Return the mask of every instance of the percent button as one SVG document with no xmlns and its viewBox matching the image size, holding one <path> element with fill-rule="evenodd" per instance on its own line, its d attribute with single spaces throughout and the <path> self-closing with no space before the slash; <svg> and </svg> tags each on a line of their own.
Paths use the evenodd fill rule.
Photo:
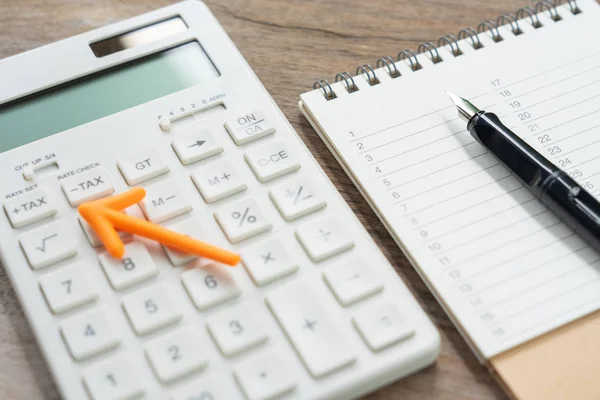
<svg viewBox="0 0 600 400">
<path fill-rule="evenodd" d="M 259 207 L 258 203 L 253 198 L 249 198 L 224 206 L 215 213 L 215 217 L 230 242 L 235 243 L 245 240 L 271 229 L 272 225 L 267 221 Z"/>
</svg>

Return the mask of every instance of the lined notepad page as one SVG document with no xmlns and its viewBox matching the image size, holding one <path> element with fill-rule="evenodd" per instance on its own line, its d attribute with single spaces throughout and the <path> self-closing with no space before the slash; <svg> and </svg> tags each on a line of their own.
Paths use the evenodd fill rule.
<svg viewBox="0 0 600 400">
<path fill-rule="evenodd" d="M 425 57 L 419 57 L 424 68 L 413 73 L 403 61 L 397 64 L 403 76 L 391 80 L 383 69 L 376 72 L 382 83 L 370 87 L 362 76 L 354 78 L 360 91 L 348 94 L 340 82 L 332 86 L 339 97 L 327 102 L 319 89 L 302 95 L 302 108 L 434 292 L 482 358 L 487 358 L 600 308 L 600 256 L 533 197 L 510 172 L 470 136 L 445 93 L 449 90 L 471 100 L 481 108 L 494 112 L 528 142 L 565 170 L 591 193 L 600 194 L 600 41 L 594 39 L 599 36 L 600 7 L 593 1 L 578 1 L 582 14 L 572 15 L 564 5 L 558 8 L 563 20 L 556 22 L 539 13 L 543 27 L 534 30 L 526 19 L 520 22 L 523 34 L 515 37 L 508 28 L 501 28 L 502 42 L 494 43 L 488 34 L 479 34 L 484 48 L 475 51 L 466 41 L 459 42 L 464 55 L 454 58 L 449 51 L 439 49 L 444 62 L 434 65 Z"/>
</svg>

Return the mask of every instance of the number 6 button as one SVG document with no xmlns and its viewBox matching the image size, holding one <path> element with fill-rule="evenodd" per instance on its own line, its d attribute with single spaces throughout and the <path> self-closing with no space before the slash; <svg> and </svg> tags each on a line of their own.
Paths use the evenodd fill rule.
<svg viewBox="0 0 600 400">
<path fill-rule="evenodd" d="M 194 269 L 181 273 L 183 284 L 192 300 L 199 310 L 205 310 L 224 302 L 239 295 L 240 291 L 232 277 L 225 270 L 219 269 L 212 270 L 214 266 L 209 266 L 202 269 Z"/>
</svg>

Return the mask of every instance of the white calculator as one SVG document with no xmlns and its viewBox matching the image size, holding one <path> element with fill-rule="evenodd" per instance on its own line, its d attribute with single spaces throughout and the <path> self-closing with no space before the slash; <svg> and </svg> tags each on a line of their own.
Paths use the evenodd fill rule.
<svg viewBox="0 0 600 400">
<path fill-rule="evenodd" d="M 191 400 L 355 398 L 433 363 L 439 353 L 439 337 L 436 329 L 316 162 L 209 10 L 202 2 L 187 1 L 0 61 L 0 195 L 4 215 L 0 215 L 0 248 L 4 265 L 64 399 L 127 399 L 134 398 Z M 93 231 L 77 214 L 80 203 L 124 192 L 137 185 L 146 189 L 146 198 L 126 213 L 239 253 L 243 262 L 234 268 L 173 250 L 137 236 L 124 235 L 125 256 L 118 260 L 107 254 Z"/>
</svg>

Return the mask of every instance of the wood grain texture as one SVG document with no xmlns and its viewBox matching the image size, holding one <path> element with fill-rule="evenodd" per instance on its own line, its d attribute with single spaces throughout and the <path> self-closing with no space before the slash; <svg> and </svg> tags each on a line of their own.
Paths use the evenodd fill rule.
<svg viewBox="0 0 600 400">
<path fill-rule="evenodd" d="M 436 365 L 370 395 L 368 399 L 464 399 L 477 400 L 506 398 L 486 370 L 481 366 L 448 318 L 377 218 L 298 110 L 297 103 L 299 94 L 309 89 L 317 78 L 332 79 L 336 73 L 345 70 L 353 72 L 358 64 L 372 63 L 382 55 L 394 55 L 405 48 L 416 49 L 419 44 L 479 23 L 526 5 L 522 0 L 491 1 L 487 0 L 334 0 L 330 1 L 312 0 L 207 0 L 209 6 L 282 110 L 340 191 L 438 327 L 442 336 L 442 352 Z M 172 3 L 165 0 L 0 0 L 0 59 Z M 0 399 L 55 399 L 60 398 L 4 270 L 0 270 Z"/>
</svg>

